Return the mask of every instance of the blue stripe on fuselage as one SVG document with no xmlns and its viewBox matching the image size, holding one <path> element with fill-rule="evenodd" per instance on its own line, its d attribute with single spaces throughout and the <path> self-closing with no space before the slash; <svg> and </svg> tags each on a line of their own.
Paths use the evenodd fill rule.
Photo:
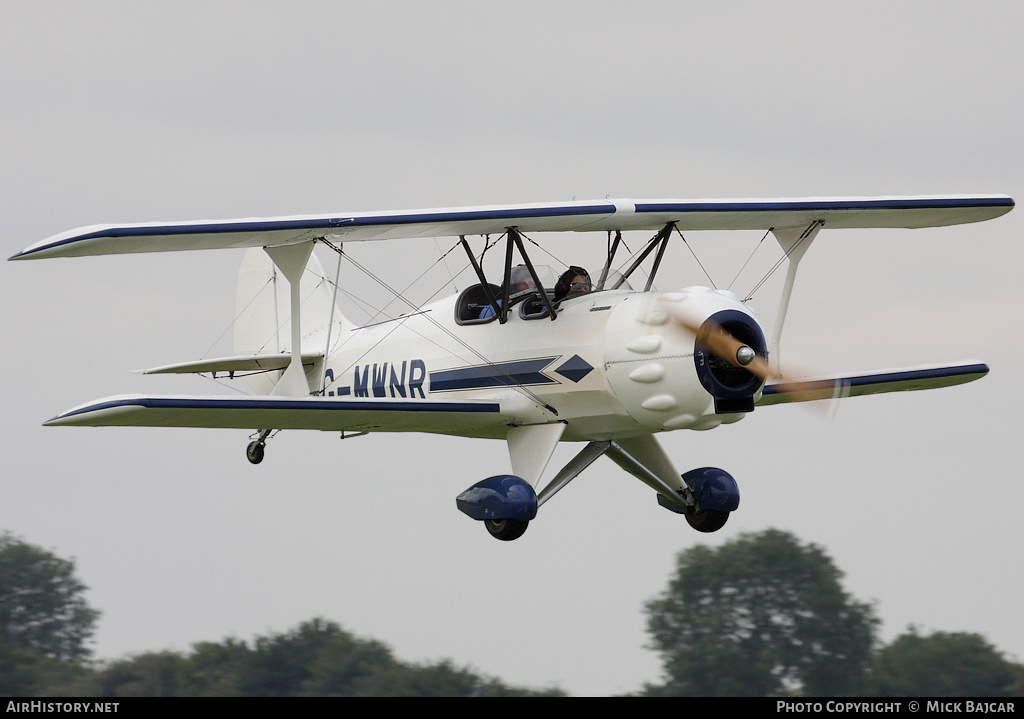
<svg viewBox="0 0 1024 719">
<path fill-rule="evenodd" d="M 435 392 L 507 386 L 558 384 L 557 380 L 543 374 L 542 370 L 553 362 L 558 357 L 548 357 L 482 365 L 434 372 L 430 373 L 430 391 Z"/>
</svg>

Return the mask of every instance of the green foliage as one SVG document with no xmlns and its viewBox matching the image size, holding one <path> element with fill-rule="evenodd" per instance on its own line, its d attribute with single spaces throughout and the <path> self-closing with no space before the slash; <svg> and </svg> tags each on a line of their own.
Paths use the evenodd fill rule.
<svg viewBox="0 0 1024 719">
<path fill-rule="evenodd" d="M 647 695 L 769 696 L 790 693 L 837 696 L 858 693 L 868 663 L 878 622 L 870 605 L 854 601 L 840 586 L 841 573 L 819 546 L 801 544 L 791 534 L 771 529 L 760 534 L 742 535 L 716 549 L 699 546 L 678 554 L 676 571 L 665 593 L 647 604 L 648 626 L 654 648 L 663 656 L 666 684 L 646 687 Z"/>
<path fill-rule="evenodd" d="M 66 661 L 86 659 L 91 651 L 84 645 L 92 634 L 99 612 L 89 607 L 82 596 L 86 588 L 74 575 L 74 563 L 23 541 L 6 532 L 0 535 L 0 635 L 15 646 L 37 650 L 44 656 Z"/>
<path fill-rule="evenodd" d="M 646 605 L 652 647 L 662 654 L 666 682 L 644 687 L 646 696 L 708 695 L 753 696 L 796 694 L 827 696 L 866 694 L 877 696 L 1024 696 L 1024 666 L 1010 662 L 980 635 L 959 633 L 920 636 L 914 628 L 872 653 L 877 620 L 871 606 L 851 599 L 840 587 L 841 573 L 819 546 L 802 544 L 789 533 L 770 530 L 741 536 L 715 549 L 699 546 L 680 553 L 667 590 Z M 82 601 L 83 586 L 73 575 L 74 564 L 4 533 L 0 537 L 0 696 L 564 696 L 562 690 L 514 688 L 445 660 L 432 664 L 403 664 L 381 642 L 357 637 L 332 622 L 317 618 L 284 633 L 258 637 L 250 644 L 237 639 L 194 644 L 191 653 L 153 652 L 108 662 L 98 667 L 88 664 L 85 644 L 98 614 Z"/>
<path fill-rule="evenodd" d="M 165 651 L 144 654 L 131 658 L 114 661 L 97 674 L 98 693 L 102 696 L 121 697 L 156 697 L 179 696 L 183 688 L 183 678 L 186 660 L 180 655 L 173 652 Z"/>
<path fill-rule="evenodd" d="M 1020 695 L 1024 667 L 1011 663 L 981 636 L 976 634 L 936 632 L 927 636 L 921 636 L 912 628 L 875 654 L 871 664 L 870 691 L 877 696 L 895 697 L 906 696 L 961 697 L 1006 697 Z"/>
<path fill-rule="evenodd" d="M 252 647 L 233 638 L 221 643 L 201 643 L 187 656 L 169 652 L 145 654 L 111 663 L 98 673 L 99 693 L 106 696 L 492 696 L 561 695 L 558 690 L 534 691 L 507 687 L 500 682 L 457 667 L 446 661 L 431 665 L 410 665 L 397 661 L 388 647 L 377 641 L 357 638 L 334 623 L 318 618 L 300 625 L 293 631 L 256 638 Z"/>
<path fill-rule="evenodd" d="M 45 656 L 36 650 L 18 646 L 0 636 L 0 696 L 45 696 L 61 697 L 88 696 L 96 694 L 92 671 L 79 663 L 54 659 Z"/>
</svg>

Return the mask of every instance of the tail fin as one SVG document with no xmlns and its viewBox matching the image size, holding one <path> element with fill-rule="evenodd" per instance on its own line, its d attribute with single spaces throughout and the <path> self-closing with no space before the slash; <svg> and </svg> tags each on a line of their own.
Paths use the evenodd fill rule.
<svg viewBox="0 0 1024 719">
<path fill-rule="evenodd" d="M 247 250 L 240 267 L 236 292 L 236 311 L 234 331 L 234 351 L 236 355 L 261 355 L 291 352 L 290 307 L 289 284 L 262 247 Z M 323 357 L 329 350 L 326 343 L 336 344 L 343 330 L 351 325 L 335 306 L 333 281 L 327 277 L 315 254 L 311 254 L 300 284 L 302 339 L 301 353 L 306 354 L 320 354 L 321 358 L 306 367 L 306 373 L 311 392 L 319 389 L 323 370 Z M 261 394 L 270 394 L 282 374 L 276 371 L 247 377 L 254 391 Z"/>
</svg>

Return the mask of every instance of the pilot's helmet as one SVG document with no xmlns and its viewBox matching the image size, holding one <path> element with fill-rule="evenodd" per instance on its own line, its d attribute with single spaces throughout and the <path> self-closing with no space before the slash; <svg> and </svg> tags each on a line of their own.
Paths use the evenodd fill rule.
<svg viewBox="0 0 1024 719">
<path fill-rule="evenodd" d="M 555 299 L 562 299 L 568 296 L 590 292 L 592 288 L 592 282 L 589 274 L 584 268 L 576 266 L 570 266 L 560 277 L 555 287 L 554 295 Z M 585 287 L 577 287 L 573 285 L 573 280 L 578 276 L 585 278 Z"/>
<path fill-rule="evenodd" d="M 512 268 L 510 275 L 510 292 L 514 293 L 536 288 L 534 282 L 527 266 L 522 263 Z"/>
</svg>

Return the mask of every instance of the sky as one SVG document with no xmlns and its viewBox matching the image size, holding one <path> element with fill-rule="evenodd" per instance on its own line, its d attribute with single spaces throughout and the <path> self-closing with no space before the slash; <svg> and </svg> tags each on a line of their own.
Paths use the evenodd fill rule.
<svg viewBox="0 0 1024 719">
<path fill-rule="evenodd" d="M 942 390 L 850 399 L 830 418 L 802 406 L 764 407 L 735 425 L 659 437 L 679 469 L 721 466 L 739 481 L 742 503 L 721 532 L 701 536 L 657 504 L 650 489 L 602 459 L 550 501 L 520 540 L 500 543 L 455 509 L 454 496 L 480 479 L 510 470 L 504 442 L 421 435 L 373 435 L 341 441 L 327 432 L 281 432 L 259 467 L 244 460 L 247 431 L 45 428 L 40 423 L 71 406 L 112 394 L 231 393 L 204 378 L 139 376 L 131 370 L 229 353 L 239 251 L 215 251 L 6 263 L 0 268 L 5 336 L 1 528 L 74 560 L 91 605 L 103 611 L 92 648 L 101 659 L 284 631 L 319 615 L 386 644 L 405 662 L 451 661 L 514 685 L 559 687 L 576 696 L 632 692 L 662 679 L 660 658 L 646 646 L 644 603 L 665 590 L 678 552 L 775 527 L 823 547 L 845 574 L 844 587 L 857 600 L 875 602 L 884 642 L 907 630 L 981 633 L 1012 660 L 1024 661 L 1022 550 L 1024 545 L 1020 375 L 1024 214 L 1019 209 L 990 223 L 924 230 L 823 230 L 801 264 L 782 342 L 783 365 L 813 372 L 860 371 L 978 358 L 992 367 L 980 382 Z M 1016 2 L 776 2 L 303 2 L 34 2 L 0 2 L 0 241 L 6 257 L 57 232 L 88 224 L 230 218 L 604 198 L 733 198 L 998 193 L 1024 197 L 1023 5 Z M 745 292 L 779 259 L 761 233 L 703 233 L 686 238 L 715 285 Z M 352 255 L 395 287 L 404 288 L 451 245 L 445 239 L 360 245 Z M 604 235 L 540 238 L 557 262 L 599 266 Z M 668 251 L 657 285 L 666 290 L 710 282 L 686 247 Z M 451 257 L 408 291 L 422 302 L 462 266 Z M 778 272 L 756 294 L 751 308 L 771 328 L 780 286 Z M 379 304 L 381 290 L 365 275 L 342 274 L 346 292 Z M 565 445 L 549 466 L 561 466 L 576 450 Z M 344 297 L 342 311 L 359 320 L 361 310 Z"/>
</svg>

